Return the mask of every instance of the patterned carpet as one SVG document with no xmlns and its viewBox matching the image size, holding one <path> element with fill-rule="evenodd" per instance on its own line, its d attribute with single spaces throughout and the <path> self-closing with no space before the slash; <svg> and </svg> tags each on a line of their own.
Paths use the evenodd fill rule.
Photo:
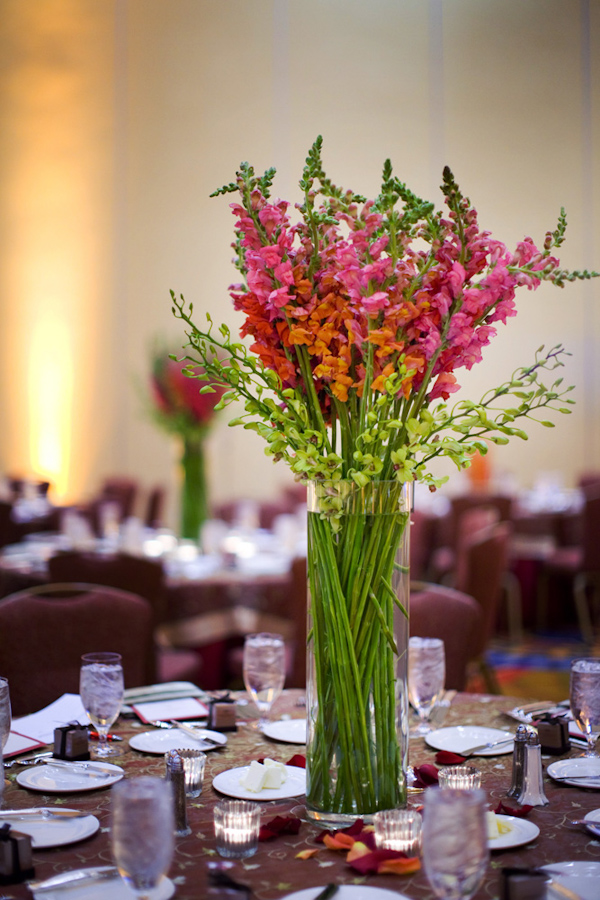
<svg viewBox="0 0 600 900">
<path fill-rule="evenodd" d="M 600 655 L 600 646 L 596 645 L 592 652 L 580 641 L 567 635 L 557 636 L 528 635 L 519 645 L 512 645 L 507 641 L 496 640 L 486 655 L 488 662 L 494 668 L 502 693 L 507 696 L 559 701 L 568 698 L 570 661 L 579 656 Z M 476 676 L 469 680 L 468 690 L 483 691 L 484 687 L 480 678 Z"/>
</svg>

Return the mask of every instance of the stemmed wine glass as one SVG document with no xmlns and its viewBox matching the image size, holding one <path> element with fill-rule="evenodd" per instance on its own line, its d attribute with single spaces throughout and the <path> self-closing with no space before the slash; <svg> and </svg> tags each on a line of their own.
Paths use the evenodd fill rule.
<svg viewBox="0 0 600 900">
<path fill-rule="evenodd" d="M 243 654 L 243 674 L 245 687 L 260 712 L 260 718 L 258 727 L 262 729 L 269 721 L 268 717 L 270 709 L 273 703 L 281 693 L 285 679 L 285 645 L 283 637 L 278 634 L 264 633 L 246 635 Z"/>
<path fill-rule="evenodd" d="M 424 735 L 431 731 L 431 727 L 427 722 L 434 707 L 440 698 L 445 686 L 445 650 L 443 640 L 435 638 L 411 637 L 409 641 L 408 664 L 408 685 L 409 699 L 411 704 L 418 714 L 420 721 L 417 727 L 413 730 L 413 734 Z"/>
<path fill-rule="evenodd" d="M 597 758 L 600 756 L 595 749 L 595 744 L 600 732 L 600 658 L 580 658 L 571 661 L 570 684 L 570 704 L 572 716 L 588 741 L 588 746 L 582 756 Z"/>
<path fill-rule="evenodd" d="M 111 791 L 112 814 L 111 847 L 116 866 L 122 878 L 136 893 L 139 900 L 148 900 L 149 894 L 160 882 L 167 873 L 173 857 L 175 822 L 172 784 L 158 777 L 143 776 L 119 782 Z"/>
<path fill-rule="evenodd" d="M 4 677 L 0 676 L 0 752 L 5 747 L 10 733 L 12 717 L 11 716 L 11 709 L 9 687 L 8 680 Z"/>
<path fill-rule="evenodd" d="M 425 873 L 436 896 L 442 900 L 470 900 L 482 883 L 489 857 L 486 821 L 485 793 L 480 789 L 464 790 L 430 787 L 425 794 L 422 851 Z"/>
<path fill-rule="evenodd" d="M 80 674 L 80 697 L 88 717 L 98 732 L 99 740 L 95 756 L 101 758 L 115 755 L 119 752 L 108 745 L 107 732 L 119 715 L 123 699 L 124 687 L 122 661 L 119 653 L 91 653 L 82 656 Z"/>
</svg>

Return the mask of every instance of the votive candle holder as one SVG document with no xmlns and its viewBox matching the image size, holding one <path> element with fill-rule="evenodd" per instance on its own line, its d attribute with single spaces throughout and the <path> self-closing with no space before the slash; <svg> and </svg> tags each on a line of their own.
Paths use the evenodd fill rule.
<svg viewBox="0 0 600 900">
<path fill-rule="evenodd" d="M 257 851 L 260 826 L 260 805 L 251 801 L 225 800 L 218 803 L 214 809 L 214 829 L 217 845 L 217 852 L 224 858 L 234 859 L 245 858 L 253 855 Z"/>
<path fill-rule="evenodd" d="M 447 766 L 440 769 L 438 773 L 439 787 L 443 789 L 452 789 L 471 790 L 481 787 L 481 771 L 473 766 L 456 765 L 458 766 Z"/>
<path fill-rule="evenodd" d="M 410 857 L 419 856 L 421 841 L 421 816 L 418 811 L 410 809 L 392 809 L 378 812 L 373 816 L 373 821 L 375 840 L 378 849 L 384 849 L 404 852 Z"/>
</svg>

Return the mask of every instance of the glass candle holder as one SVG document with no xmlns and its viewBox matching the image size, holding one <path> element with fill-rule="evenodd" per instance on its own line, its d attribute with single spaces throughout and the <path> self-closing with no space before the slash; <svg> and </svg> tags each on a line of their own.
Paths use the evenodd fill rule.
<svg viewBox="0 0 600 900">
<path fill-rule="evenodd" d="M 245 858 L 254 854 L 257 850 L 260 825 L 260 804 L 248 801 L 230 800 L 218 803 L 214 809 L 214 830 L 217 843 L 217 851 L 223 858 Z"/>
<path fill-rule="evenodd" d="M 379 849 L 391 850 L 404 852 L 411 857 L 419 855 L 421 842 L 421 816 L 416 810 L 406 809 L 394 809 L 377 812 L 373 817 L 376 844 Z"/>
<path fill-rule="evenodd" d="M 182 759 L 185 777 L 185 791 L 186 797 L 194 798 L 200 796 L 202 791 L 206 754 L 200 750 L 190 749 L 179 749 L 176 751 Z M 165 762 L 168 762 L 169 752 L 165 753 Z"/>
<path fill-rule="evenodd" d="M 472 766 L 456 765 L 458 766 L 449 766 L 441 768 L 438 773 L 439 783 L 439 787 L 443 789 L 450 789 L 471 790 L 481 787 L 481 771 Z"/>
</svg>

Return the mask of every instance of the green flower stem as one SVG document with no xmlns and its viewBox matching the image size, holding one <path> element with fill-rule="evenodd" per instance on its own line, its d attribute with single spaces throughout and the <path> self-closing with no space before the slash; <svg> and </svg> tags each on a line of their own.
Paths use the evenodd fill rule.
<svg viewBox="0 0 600 900">
<path fill-rule="evenodd" d="M 181 460 L 183 475 L 181 490 L 181 537 L 198 541 L 201 526 L 208 516 L 208 502 L 206 484 L 204 449 L 202 439 L 184 438 Z"/>
</svg>

